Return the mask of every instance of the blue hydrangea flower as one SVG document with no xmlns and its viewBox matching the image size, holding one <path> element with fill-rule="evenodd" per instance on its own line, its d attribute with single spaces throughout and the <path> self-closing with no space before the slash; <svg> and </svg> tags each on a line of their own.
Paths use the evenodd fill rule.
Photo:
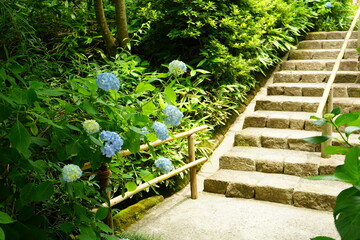
<svg viewBox="0 0 360 240">
<path fill-rule="evenodd" d="M 326 2 L 325 7 L 327 8 L 331 8 L 332 7 L 332 3 L 330 2 Z"/>
<path fill-rule="evenodd" d="M 118 90 L 120 86 L 120 80 L 112 73 L 105 72 L 103 73 L 99 73 L 97 76 L 96 85 L 97 83 L 98 87 L 106 91 L 107 91 L 111 90 L 109 89 Z"/>
<path fill-rule="evenodd" d="M 122 239 L 118 239 L 121 240 L 131 240 L 127 238 L 120 238 Z"/>
<path fill-rule="evenodd" d="M 183 117 L 183 113 L 175 106 L 171 105 L 168 105 L 164 110 L 163 112 L 166 116 L 165 124 L 169 126 L 176 126 L 180 125 L 180 122 Z"/>
<path fill-rule="evenodd" d="M 82 124 L 84 128 L 87 133 L 92 134 L 99 131 L 100 127 L 98 123 L 94 120 L 85 120 Z"/>
<path fill-rule="evenodd" d="M 176 60 L 174 60 L 169 64 L 168 68 L 170 73 L 175 74 L 173 75 L 178 76 L 184 74 L 186 72 L 187 68 L 184 62 Z"/>
<path fill-rule="evenodd" d="M 169 139 L 168 130 L 165 124 L 161 123 L 162 122 L 155 121 L 152 126 L 153 130 L 154 130 L 156 135 L 158 139 L 162 140 L 166 140 L 168 137 Z"/>
<path fill-rule="evenodd" d="M 146 135 L 150 133 L 147 128 L 148 127 L 144 127 L 140 129 L 142 132 L 141 136 L 140 137 L 142 138 Z"/>
<path fill-rule="evenodd" d="M 105 143 L 105 145 L 101 148 L 102 154 L 109 158 L 110 158 L 120 151 L 123 144 L 124 143 L 123 140 L 117 133 L 108 131 L 102 131 L 100 134 L 100 139 L 104 141 Z"/>
<path fill-rule="evenodd" d="M 163 173 L 167 173 L 171 171 L 173 168 L 171 160 L 167 158 L 163 157 L 159 157 L 156 161 L 155 159 L 155 166 L 160 169 Z"/>
<path fill-rule="evenodd" d="M 62 173 L 64 181 L 68 182 L 72 182 L 75 181 L 81 177 L 82 173 L 82 171 L 79 166 L 72 164 L 67 164 L 69 165 L 65 165 L 62 170 Z"/>
</svg>

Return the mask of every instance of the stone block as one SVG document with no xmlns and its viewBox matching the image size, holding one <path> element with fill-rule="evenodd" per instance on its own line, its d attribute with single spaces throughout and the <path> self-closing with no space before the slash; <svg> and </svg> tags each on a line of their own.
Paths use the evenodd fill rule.
<svg viewBox="0 0 360 240">
<path fill-rule="evenodd" d="M 356 60 L 359 56 L 359 53 L 354 49 L 346 49 L 344 56 L 345 59 L 352 59 L 356 58 Z"/>
<path fill-rule="evenodd" d="M 289 59 L 293 60 L 297 60 L 312 59 L 313 53 L 313 51 L 305 50 L 290 50 L 289 57 Z"/>
<path fill-rule="evenodd" d="M 285 88 L 284 89 L 284 95 L 289 96 L 302 96 L 302 88 L 300 87 L 287 87 Z"/>
<path fill-rule="evenodd" d="M 297 185 L 299 181 L 298 177 L 291 176 L 285 175 L 273 175 L 273 176 L 266 178 L 258 183 L 255 187 L 255 199 L 268 201 L 286 204 L 293 204 L 293 194 L 295 186 Z"/>
<path fill-rule="evenodd" d="M 286 101 L 282 103 L 283 111 L 293 111 L 297 112 L 301 111 L 301 103 L 300 103 L 293 101 Z"/>
<path fill-rule="evenodd" d="M 301 107 L 301 111 L 308 112 L 316 112 L 318 107 L 319 103 L 303 102 L 305 103 L 302 103 Z"/>
<path fill-rule="evenodd" d="M 285 128 L 289 128 L 289 119 L 287 115 L 275 115 L 268 118 L 266 126 L 270 128 L 280 128 L 284 129 Z"/>
<path fill-rule="evenodd" d="M 353 83 L 357 81 L 359 77 L 357 74 L 349 72 L 345 72 L 347 73 L 338 73 L 336 77 L 334 82 L 337 83 Z"/>
<path fill-rule="evenodd" d="M 315 144 L 308 143 L 301 139 L 300 139 L 298 135 L 297 137 L 289 137 L 288 140 L 288 148 L 292 150 L 304 151 L 313 152 L 315 151 Z"/>
<path fill-rule="evenodd" d="M 244 119 L 243 129 L 247 128 L 248 127 L 257 127 L 262 128 L 266 126 L 267 118 L 267 117 L 268 116 L 264 115 L 257 114 L 255 115 L 246 116 L 245 121 Z"/>
<path fill-rule="evenodd" d="M 321 160 L 317 160 L 314 158 L 310 158 L 305 154 L 301 154 L 297 155 L 291 156 L 285 158 L 284 161 L 284 173 L 286 174 L 298 176 L 302 177 L 307 176 L 311 176 L 318 175 L 318 169 L 320 161 Z"/>
<path fill-rule="evenodd" d="M 280 102 L 276 102 L 268 100 L 257 100 L 256 103 L 255 107 L 255 111 L 258 110 L 264 110 L 281 111 L 282 109 L 282 103 Z"/>
<path fill-rule="evenodd" d="M 322 48 L 325 49 L 339 49 L 341 48 L 344 41 L 342 40 L 337 40 L 333 41 L 322 41 Z"/>
<path fill-rule="evenodd" d="M 336 31 L 331 31 L 333 32 L 328 32 L 324 33 L 326 34 L 326 39 L 344 39 L 346 34 L 346 32 Z"/>
<path fill-rule="evenodd" d="M 349 97 L 358 97 L 356 98 L 360 97 L 360 86 L 358 87 L 347 87 L 347 92 Z"/>
<path fill-rule="evenodd" d="M 255 197 L 255 192 L 254 185 L 247 183 L 230 183 L 227 187 L 227 189 L 225 195 L 227 197 L 234 197 L 250 199 Z"/>
<path fill-rule="evenodd" d="M 317 51 L 314 51 L 312 57 L 312 59 L 336 59 L 337 55 L 339 54 L 340 50 L 321 50 Z"/>
<path fill-rule="evenodd" d="M 316 96 L 318 97 L 323 95 L 324 89 L 323 87 L 305 87 L 303 88 L 302 89 L 302 95 L 305 96 Z"/>
<path fill-rule="evenodd" d="M 327 77 L 327 74 L 323 73 L 320 73 L 316 74 L 303 74 L 301 78 L 301 82 L 304 83 L 318 83 L 325 82 Z"/>
<path fill-rule="evenodd" d="M 322 47 L 322 42 L 320 41 L 303 41 L 299 43 L 298 48 L 301 49 L 321 49 Z"/>
<path fill-rule="evenodd" d="M 286 62 L 282 62 L 280 68 L 282 70 L 296 70 L 296 63 L 294 62 L 288 61 L 284 61 Z"/>
<path fill-rule="evenodd" d="M 278 133 L 263 133 L 261 137 L 261 143 L 262 147 L 280 149 L 286 149 L 288 148 L 287 139 L 288 134 Z"/>
<path fill-rule="evenodd" d="M 267 95 L 283 95 L 284 93 L 284 87 L 282 86 L 269 86 L 267 89 Z"/>
<path fill-rule="evenodd" d="M 260 156 L 256 158 L 256 171 L 268 173 L 283 173 L 283 164 L 284 160 L 283 156 L 279 155 L 280 154 L 274 155 L 269 154 L 269 155 Z"/>
<path fill-rule="evenodd" d="M 290 129 L 302 130 L 304 129 L 305 121 L 304 119 L 292 118 L 291 116 L 289 120 Z"/>
<path fill-rule="evenodd" d="M 221 169 L 241 170 L 243 171 L 254 171 L 256 170 L 254 158 L 253 160 L 251 157 L 247 157 L 231 155 L 224 155 L 220 158 L 219 163 L 220 170 Z"/>
<path fill-rule="evenodd" d="M 235 146 L 246 146 L 261 147 L 261 143 L 260 136 L 252 135 L 248 135 L 243 133 L 239 133 L 235 135 Z"/>
<path fill-rule="evenodd" d="M 283 82 L 290 83 L 297 83 L 299 80 L 299 75 L 295 74 L 292 72 L 278 72 L 274 74 L 274 77 L 273 82 L 276 83 L 285 83 Z"/>
<path fill-rule="evenodd" d="M 296 63 L 296 70 L 301 71 L 301 70 L 304 71 L 316 70 L 317 71 L 325 70 L 326 66 L 326 63 L 323 61 L 317 60 L 315 60 L 310 62 L 308 61 L 300 61 Z"/>
<path fill-rule="evenodd" d="M 348 97 L 347 90 L 346 86 L 334 86 L 333 91 L 333 96 L 336 97 Z"/>
<path fill-rule="evenodd" d="M 319 40 L 326 39 L 327 37 L 326 32 L 310 32 L 306 35 L 306 39 L 309 40 Z"/>
<path fill-rule="evenodd" d="M 228 184 L 228 182 L 227 181 L 212 179 L 209 178 L 204 180 L 204 191 L 214 193 L 221 194 L 225 194 Z"/>
<path fill-rule="evenodd" d="M 338 165 L 340 165 L 344 163 L 345 156 L 344 155 L 342 160 L 338 158 L 334 158 L 334 156 L 331 157 L 333 158 L 327 158 L 329 159 L 323 158 L 322 159 L 320 163 L 319 170 L 319 175 L 329 175 L 334 173 L 335 169 Z"/>
</svg>

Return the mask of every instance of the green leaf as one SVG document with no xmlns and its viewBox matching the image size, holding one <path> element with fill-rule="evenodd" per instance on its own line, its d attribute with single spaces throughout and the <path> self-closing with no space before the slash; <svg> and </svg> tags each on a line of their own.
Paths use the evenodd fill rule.
<svg viewBox="0 0 360 240">
<path fill-rule="evenodd" d="M 114 232 L 113 231 L 109 226 L 102 222 L 96 222 L 96 226 L 100 228 L 103 232 L 110 233 Z M 116 240 L 120 239 L 118 238 L 116 238 Z"/>
<path fill-rule="evenodd" d="M 313 125 L 322 126 L 324 126 L 327 122 L 327 120 L 323 118 L 321 118 L 317 120 L 312 122 Z"/>
<path fill-rule="evenodd" d="M 174 90 L 169 86 L 168 86 L 166 87 L 165 88 L 164 93 L 166 98 L 169 102 L 170 103 L 175 105 L 176 103 L 176 94 Z"/>
<path fill-rule="evenodd" d="M 7 119 L 11 116 L 12 112 L 12 109 L 8 107 L 5 105 L 1 104 L 0 107 L 0 121 L 3 121 Z"/>
<path fill-rule="evenodd" d="M 140 93 L 148 91 L 152 91 L 155 90 L 155 87 L 152 85 L 148 83 L 139 83 L 137 87 L 136 88 L 136 93 Z"/>
<path fill-rule="evenodd" d="M 49 145 L 49 141 L 45 138 L 35 137 L 31 137 L 31 142 L 37 145 L 42 147 L 47 146 Z"/>
<path fill-rule="evenodd" d="M 327 180 L 336 181 L 340 181 L 342 180 L 338 178 L 333 175 L 319 175 L 315 176 L 304 177 L 305 179 L 314 180 Z"/>
<path fill-rule="evenodd" d="M 57 89 L 50 89 L 38 90 L 37 93 L 38 95 L 54 97 L 59 96 L 61 96 L 67 93 L 66 92 L 65 90 L 60 88 L 55 88 Z"/>
<path fill-rule="evenodd" d="M 33 201 L 33 194 L 35 191 L 35 184 L 31 183 L 29 183 L 27 184 L 21 188 L 20 193 L 20 199 L 26 204 Z"/>
<path fill-rule="evenodd" d="M 304 138 L 301 139 L 309 143 L 317 144 L 322 143 L 333 137 L 330 136 L 316 136 L 312 137 Z"/>
<path fill-rule="evenodd" d="M 336 240 L 334 239 L 329 237 L 321 236 L 317 236 L 319 237 L 311 238 L 311 240 Z"/>
<path fill-rule="evenodd" d="M 5 240 L 5 234 L 2 228 L 0 226 L 0 240 Z"/>
<path fill-rule="evenodd" d="M 12 219 L 7 213 L 0 211 L 0 224 L 9 224 L 14 222 L 17 220 Z"/>
<path fill-rule="evenodd" d="M 54 192 L 54 188 L 52 183 L 50 182 L 44 182 L 38 185 L 37 184 L 33 197 L 33 201 L 39 202 L 42 201 L 48 200 L 52 196 Z"/>
<path fill-rule="evenodd" d="M 61 225 L 59 228 L 60 230 L 66 233 L 68 233 L 72 232 L 75 228 L 73 224 L 69 222 L 66 222 L 62 224 Z"/>
<path fill-rule="evenodd" d="M 9 136 L 8 136 L 13 147 L 15 148 L 22 154 L 26 157 L 27 157 L 31 154 L 28 149 L 31 143 L 31 137 L 28 131 L 27 130 L 20 121 L 16 121 L 16 122 L 10 131 Z"/>
<path fill-rule="evenodd" d="M 109 210 L 109 208 L 107 207 L 101 207 L 103 208 L 99 208 L 96 213 L 95 216 L 96 219 L 101 220 L 105 219 L 107 217 Z"/>
<path fill-rule="evenodd" d="M 340 114 L 341 110 L 341 108 L 339 107 L 334 108 L 331 112 L 333 114 L 336 116 L 336 115 Z"/>
<path fill-rule="evenodd" d="M 128 191 L 133 191 L 137 188 L 137 184 L 134 182 L 127 182 L 126 185 L 125 185 Z"/>
<path fill-rule="evenodd" d="M 35 171 L 42 174 L 45 174 L 47 170 L 49 167 L 47 163 L 45 163 L 47 162 L 43 160 L 31 161 L 33 160 L 28 160 L 28 161 Z"/>
<path fill-rule="evenodd" d="M 141 170 L 143 171 L 140 171 L 139 175 L 140 175 L 143 181 L 147 182 L 153 179 L 154 177 L 154 175 L 150 172 L 146 170 Z"/>
<path fill-rule="evenodd" d="M 154 113 L 156 109 L 156 107 L 153 103 L 153 101 L 152 103 L 151 101 L 147 103 L 142 106 L 142 110 L 143 114 L 148 116 L 149 115 L 154 114 Z"/>
<path fill-rule="evenodd" d="M 99 140 L 91 135 L 89 135 L 90 140 L 97 145 L 102 147 L 104 144 Z"/>
<path fill-rule="evenodd" d="M 349 188 L 344 190 L 338 195 L 333 213 L 336 227 L 342 239 L 351 240 L 355 240 L 360 239 L 360 191 L 354 187 Z"/>
<path fill-rule="evenodd" d="M 341 154 L 345 155 L 350 149 L 350 148 L 343 146 L 327 146 L 325 150 L 326 154 L 332 155 L 333 154 Z"/>
<path fill-rule="evenodd" d="M 346 127 L 344 131 L 347 137 L 349 137 L 353 132 L 358 131 L 360 130 L 360 127 L 354 126 L 348 126 L 350 127 Z"/>
<path fill-rule="evenodd" d="M 358 147 L 354 147 L 350 149 L 350 150 L 346 155 L 346 156 L 344 164 L 344 168 L 351 179 L 352 181 L 350 182 L 354 185 L 360 185 L 360 160 L 359 162 L 360 148 Z"/>
<path fill-rule="evenodd" d="M 81 225 L 83 226 L 80 226 L 80 235 L 78 237 L 79 240 L 92 240 L 97 239 L 96 233 L 94 231 L 91 227 L 85 225 Z"/>
<path fill-rule="evenodd" d="M 98 112 L 97 111 L 93 105 L 94 104 L 92 104 L 88 101 L 83 101 L 80 106 L 80 108 L 86 112 L 91 115 L 97 115 Z"/>
<path fill-rule="evenodd" d="M 339 116 L 335 119 L 335 123 L 338 127 L 339 126 L 343 125 L 348 124 L 358 119 L 360 113 L 346 113 L 344 114 L 343 114 Z"/>
</svg>

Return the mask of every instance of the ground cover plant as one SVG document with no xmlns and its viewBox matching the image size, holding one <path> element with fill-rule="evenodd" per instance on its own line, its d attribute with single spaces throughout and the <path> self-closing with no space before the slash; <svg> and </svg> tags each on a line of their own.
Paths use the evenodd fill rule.
<svg viewBox="0 0 360 240">
<path fill-rule="evenodd" d="M 108 50 L 97 27 L 93 1 L 62 1 L 54 0 L 30 1 L 20 0 L 10 1 L 0 0 L 0 200 L 0 239 L 87 239 L 114 239 L 111 229 L 103 223 L 111 209 L 101 208 L 96 214 L 88 211 L 108 200 L 106 192 L 110 189 L 120 194 L 133 189 L 139 184 L 184 163 L 187 156 L 185 142 L 180 140 L 149 151 L 137 153 L 140 143 L 166 138 L 166 128 L 169 135 L 204 124 L 209 125 L 212 130 L 223 126 L 246 98 L 246 94 L 256 83 L 255 73 L 264 72 L 279 61 L 282 53 L 288 50 L 297 38 L 313 27 L 313 21 L 322 14 L 313 7 L 309 1 L 228 1 L 175 1 L 172 5 L 165 1 L 128 1 L 129 37 L 125 48 L 116 48 L 114 52 Z M 211 142 L 212 131 L 197 134 L 198 155 L 207 155 Z M 111 34 L 115 34 L 116 9 L 110 0 L 103 3 Z M 103 184 L 98 171 L 104 172 L 108 166 L 112 172 L 110 186 Z M 114 154 L 121 149 L 127 149 L 136 154 L 132 157 L 124 158 Z M 163 184 L 168 190 L 176 189 L 178 184 L 172 179 Z M 324 2 L 316 7 L 336 16 L 338 12 L 327 9 Z M 83 168 L 84 163 L 90 163 L 92 168 Z"/>
</svg>

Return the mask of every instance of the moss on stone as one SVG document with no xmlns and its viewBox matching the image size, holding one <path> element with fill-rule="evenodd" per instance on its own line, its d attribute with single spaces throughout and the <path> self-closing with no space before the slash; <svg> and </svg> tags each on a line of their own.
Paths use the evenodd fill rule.
<svg viewBox="0 0 360 240">
<path fill-rule="evenodd" d="M 142 200 L 137 203 L 122 210 L 117 214 L 113 217 L 115 231 L 119 232 L 123 232 L 129 226 L 137 221 L 139 221 L 142 217 L 146 215 L 148 209 L 149 209 L 156 205 L 164 200 L 164 197 L 160 195 L 156 196 L 153 196 Z"/>
</svg>

